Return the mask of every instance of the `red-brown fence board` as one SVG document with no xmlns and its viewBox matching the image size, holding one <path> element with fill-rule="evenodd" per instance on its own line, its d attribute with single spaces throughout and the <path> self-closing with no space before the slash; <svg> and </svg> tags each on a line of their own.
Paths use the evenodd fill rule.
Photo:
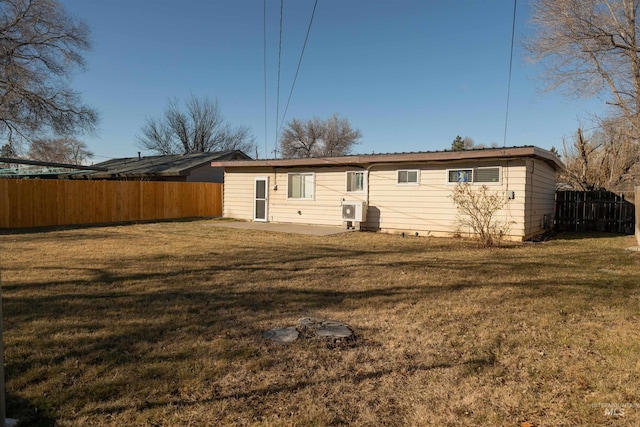
<svg viewBox="0 0 640 427">
<path fill-rule="evenodd" d="M 202 217 L 218 217 L 222 215 L 222 184 L 214 183 L 153 182 L 131 181 L 91 181 L 23 179 L 0 179 L 0 228 L 25 228 L 32 227 L 108 223 Z"/>
</svg>

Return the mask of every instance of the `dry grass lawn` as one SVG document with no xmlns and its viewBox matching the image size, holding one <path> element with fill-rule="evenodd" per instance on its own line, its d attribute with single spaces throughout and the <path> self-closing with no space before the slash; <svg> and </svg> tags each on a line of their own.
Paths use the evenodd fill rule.
<svg viewBox="0 0 640 427">
<path fill-rule="evenodd" d="M 217 228 L 209 221 L 199 221 L 92 228 L 0 235 L 8 414 L 30 426 L 203 426 L 226 425 L 279 426 L 393 425 L 474 426 L 640 426 L 640 253 L 623 249 L 634 244 L 634 237 L 609 235 L 562 235 L 551 241 L 483 250 L 464 240 L 357 233 L 317 237 Z M 266 341 L 260 335 L 268 329 L 295 325 L 298 318 L 309 316 L 337 320 L 350 324 L 357 334 L 353 342 L 305 339 L 286 345 Z"/>
</svg>

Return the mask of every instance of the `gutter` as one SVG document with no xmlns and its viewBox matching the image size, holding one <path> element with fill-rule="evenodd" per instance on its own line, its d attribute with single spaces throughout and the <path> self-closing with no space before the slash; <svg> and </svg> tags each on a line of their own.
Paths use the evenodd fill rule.
<svg viewBox="0 0 640 427">
<path fill-rule="evenodd" d="M 268 167 L 272 168 L 281 167 L 309 167 L 332 166 L 359 166 L 394 163 L 423 162 L 436 162 L 489 159 L 505 159 L 523 157 L 529 157 L 538 158 L 548 163 L 557 170 L 565 168 L 560 160 L 551 153 L 538 147 L 528 146 L 524 147 L 501 148 L 459 151 L 449 151 L 404 153 L 360 155 L 318 158 L 288 159 L 225 161 L 216 161 L 211 163 L 212 167 L 236 168 L 243 167 Z"/>
</svg>

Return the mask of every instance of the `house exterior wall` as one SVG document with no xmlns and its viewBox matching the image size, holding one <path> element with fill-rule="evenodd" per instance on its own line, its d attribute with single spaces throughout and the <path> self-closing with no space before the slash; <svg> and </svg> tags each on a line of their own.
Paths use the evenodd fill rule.
<svg viewBox="0 0 640 427">
<path fill-rule="evenodd" d="M 546 226 L 550 227 L 554 215 L 556 174 L 555 170 L 543 161 L 530 159 L 528 160 L 526 169 L 529 178 L 527 184 L 527 197 L 525 202 L 526 220 L 527 227 L 525 231 L 525 238 L 529 237 L 544 231 Z"/>
<path fill-rule="evenodd" d="M 365 200 L 365 193 L 346 193 L 346 170 L 362 171 L 361 168 L 334 167 L 332 168 L 294 168 L 283 171 L 279 170 L 271 184 L 271 196 L 269 217 L 271 221 L 280 222 L 327 225 L 342 225 L 342 200 Z M 313 200 L 300 200 L 287 198 L 288 186 L 288 173 L 307 173 L 314 172 L 315 180 L 315 188 Z M 276 181 L 279 189 L 273 192 L 273 186 Z"/>
<path fill-rule="evenodd" d="M 448 170 L 501 166 L 501 181 L 497 184 L 486 184 L 489 189 L 505 196 L 507 189 L 515 192 L 517 198 L 505 202 L 505 207 L 497 215 L 496 220 L 509 223 L 509 235 L 516 239 L 522 238 L 524 231 L 524 194 L 525 176 L 524 161 L 507 161 L 467 162 L 453 162 L 444 164 L 428 165 L 379 166 L 371 169 L 369 177 L 369 206 L 367 228 L 386 232 L 403 231 L 412 234 L 417 232 L 421 235 L 448 236 L 459 232 L 463 234 L 469 233 L 473 230 L 460 230 L 457 225 L 457 210 L 451 198 L 452 191 L 456 184 L 448 183 Z M 420 171 L 419 186 L 397 184 L 397 169 L 416 169 Z M 471 185 L 478 187 L 483 184 L 476 183 Z"/>
<path fill-rule="evenodd" d="M 240 168 L 225 170 L 224 176 L 225 180 L 223 198 L 223 217 L 247 220 L 253 220 L 253 206 L 254 180 L 256 176 L 273 176 L 273 172 L 271 168 L 252 168 L 250 169 Z"/>
<path fill-rule="evenodd" d="M 270 168 L 235 168 L 225 171 L 225 184 L 223 216 L 228 217 L 249 220 L 253 220 L 253 200 L 255 177 L 267 177 L 269 181 L 268 221 L 277 222 L 326 225 L 334 225 L 338 226 L 343 224 L 341 213 L 342 200 L 365 200 L 365 193 L 346 193 L 346 170 L 358 171 L 363 169 L 351 167 L 337 167 L 335 168 L 302 168 L 280 169 L 274 170 Z M 315 185 L 314 196 L 312 200 L 290 199 L 287 196 L 288 173 L 305 173 L 312 172 L 315 176 Z"/>
<path fill-rule="evenodd" d="M 265 177 L 269 179 L 268 221 L 290 223 L 328 225 L 343 225 L 341 205 L 343 201 L 364 201 L 368 203 L 367 221 L 362 225 L 368 229 L 386 232 L 404 232 L 440 236 L 468 233 L 472 230 L 458 230 L 456 222 L 457 210 L 450 196 L 456 184 L 448 183 L 448 170 L 498 166 L 502 169 L 500 183 L 486 183 L 488 188 L 503 195 L 506 201 L 504 208 L 498 214 L 496 219 L 509 224 L 508 238 L 521 240 L 541 231 L 544 215 L 553 212 L 555 185 L 555 170 L 542 161 L 530 159 L 488 160 L 456 161 L 443 163 L 379 164 L 365 168 L 350 166 L 283 168 L 230 168 L 225 172 L 224 217 L 253 220 L 253 197 L 255 177 Z M 315 178 L 314 197 L 310 200 L 289 199 L 287 195 L 288 173 L 313 173 Z M 365 187 L 369 191 L 354 193 L 346 191 L 346 171 L 365 171 Z M 397 184 L 397 170 L 419 170 L 419 185 Z M 507 191 L 516 197 L 507 201 Z M 474 182 L 473 186 L 478 187 L 483 184 Z"/>
</svg>

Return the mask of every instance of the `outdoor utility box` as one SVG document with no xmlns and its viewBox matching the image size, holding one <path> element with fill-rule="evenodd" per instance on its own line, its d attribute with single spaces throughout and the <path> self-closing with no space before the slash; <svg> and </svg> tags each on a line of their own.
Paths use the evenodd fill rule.
<svg viewBox="0 0 640 427">
<path fill-rule="evenodd" d="M 366 221 L 366 216 L 367 206 L 366 202 L 360 201 L 343 201 L 341 206 L 342 210 L 342 218 L 345 224 L 346 228 L 353 228 L 360 229 L 360 224 Z"/>
</svg>

